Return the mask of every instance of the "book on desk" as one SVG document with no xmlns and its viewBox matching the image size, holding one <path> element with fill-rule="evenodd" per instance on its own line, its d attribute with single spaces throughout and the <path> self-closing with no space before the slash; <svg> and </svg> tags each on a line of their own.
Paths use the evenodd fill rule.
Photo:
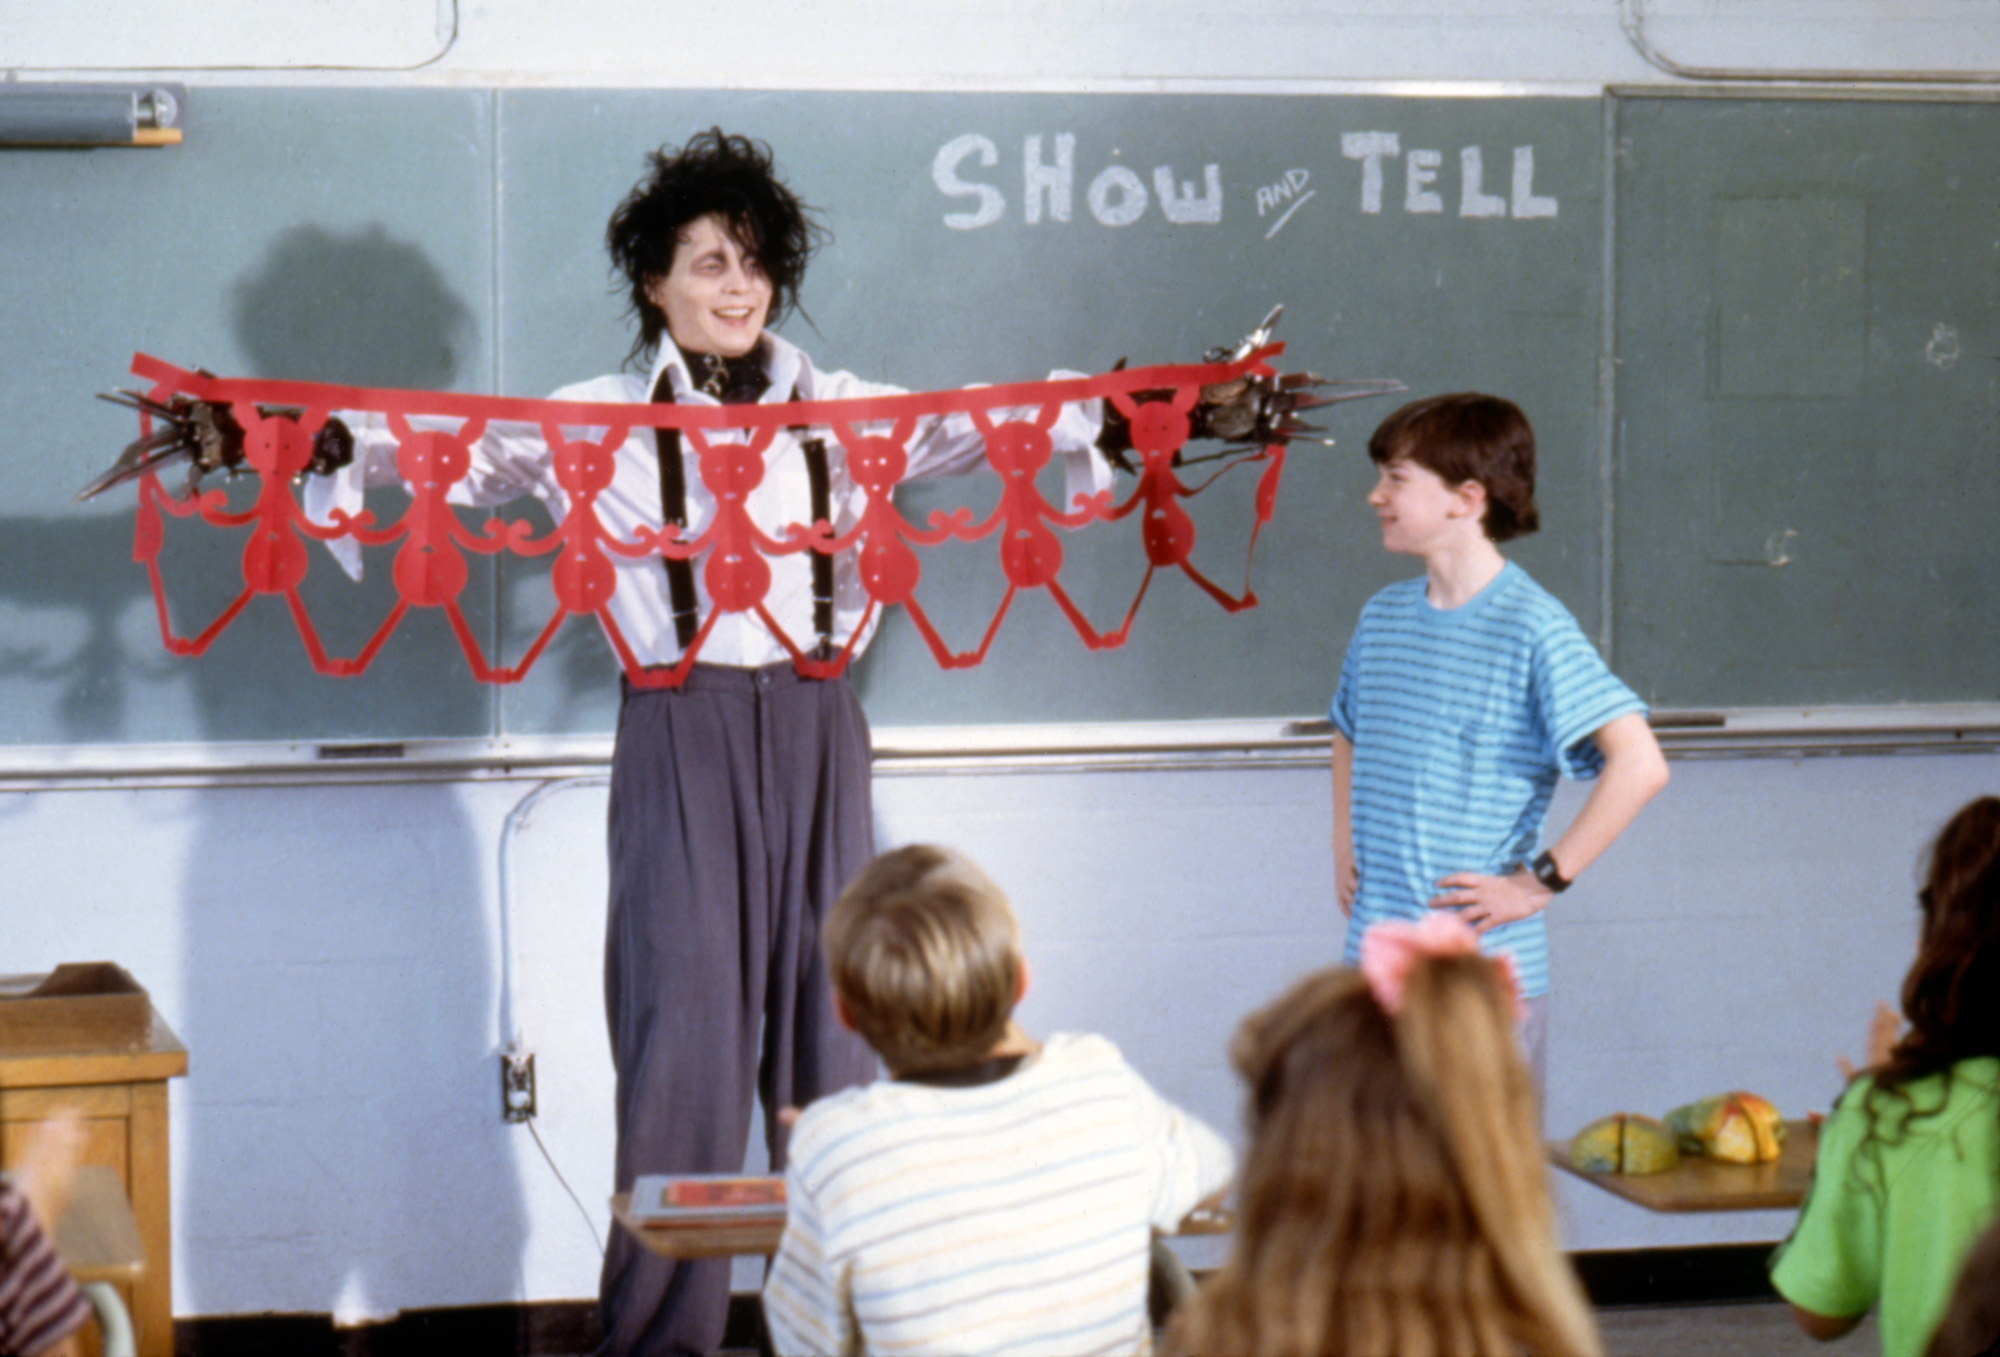
<svg viewBox="0 0 2000 1357">
<path fill-rule="evenodd" d="M 648 1228 L 726 1224 L 767 1224 L 782 1227 L 786 1210 L 783 1178 L 767 1176 L 697 1174 L 693 1175 L 648 1175 L 637 1178 L 630 1196 L 631 1218 Z"/>
</svg>

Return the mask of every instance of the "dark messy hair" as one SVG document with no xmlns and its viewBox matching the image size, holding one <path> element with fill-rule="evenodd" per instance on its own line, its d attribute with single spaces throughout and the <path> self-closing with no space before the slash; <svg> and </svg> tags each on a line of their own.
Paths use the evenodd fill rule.
<svg viewBox="0 0 2000 1357">
<path fill-rule="evenodd" d="M 1872 1137 L 1943 1107 L 1916 1107 L 1907 1085 L 1939 1072 L 1949 1080 L 1952 1066 L 1971 1057 L 2000 1055 L 2000 797 L 1983 796 L 1963 806 L 1941 830 L 1933 846 L 1927 881 L 1918 896 L 1923 918 L 1917 953 L 1902 987 L 1901 1005 L 1910 1026 L 1881 1067 L 1873 1070 L 1867 1102 Z"/>
<path fill-rule="evenodd" d="M 664 146 L 648 155 L 651 173 L 633 188 L 610 217 L 605 239 L 615 267 L 629 283 L 630 312 L 638 317 L 640 330 L 627 361 L 641 360 L 654 352 L 666 330 L 666 317 L 646 294 L 651 281 L 669 273 L 682 230 L 695 220 L 711 213 L 721 216 L 739 245 L 758 262 L 773 286 L 772 324 L 795 308 L 808 261 L 826 234 L 807 207 L 777 178 L 769 145 L 715 128 L 694 134 L 678 152 Z"/>
<path fill-rule="evenodd" d="M 1371 437 L 1368 450 L 1372 461 L 1381 466 L 1402 456 L 1432 472 L 1452 487 L 1475 480 L 1487 490 L 1487 506 L 1481 523 L 1487 537 L 1497 544 L 1538 531 L 1539 518 L 1534 499 L 1535 471 L 1535 441 L 1531 426 L 1520 408 L 1503 398 L 1476 393 L 1434 395 L 1405 405 L 1386 418 Z"/>
</svg>

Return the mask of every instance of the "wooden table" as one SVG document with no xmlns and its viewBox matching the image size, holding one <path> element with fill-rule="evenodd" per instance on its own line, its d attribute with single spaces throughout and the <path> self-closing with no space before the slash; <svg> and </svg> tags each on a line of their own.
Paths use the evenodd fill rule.
<svg viewBox="0 0 2000 1357">
<path fill-rule="evenodd" d="M 683 1259 L 744 1255 L 773 1255 L 778 1248 L 784 1221 L 782 1212 L 763 1214 L 745 1220 L 664 1225 L 639 1221 L 630 1211 L 629 1194 L 620 1193 L 610 1198 L 614 1219 L 648 1250 L 668 1258 Z M 1220 1208 L 1198 1208 L 1183 1219 L 1175 1233 L 1182 1235 L 1226 1233 L 1233 1225 L 1232 1213 Z"/>
<path fill-rule="evenodd" d="M 1800 1204 L 1809 1185 L 1817 1146 L 1817 1128 L 1808 1121 L 1788 1121 L 1779 1159 L 1749 1166 L 1684 1155 L 1676 1169 L 1654 1174 L 1633 1175 L 1590 1172 L 1574 1168 L 1569 1159 L 1570 1142 L 1565 1140 L 1548 1143 L 1548 1158 L 1559 1167 L 1615 1195 L 1654 1211 L 1664 1213 L 1795 1208 Z"/>
<path fill-rule="evenodd" d="M 59 1030 L 25 1037 L 13 1032 L 0 1046 L 0 1168 L 17 1160 L 34 1124 L 69 1111 L 83 1120 L 82 1163 L 107 1169 L 130 1205 L 145 1265 L 140 1274 L 114 1278 L 132 1318 L 141 1357 L 173 1357 L 170 1197 L 166 1080 L 187 1073 L 187 1051 L 149 1003 L 148 1018 L 130 1036 L 101 1043 L 72 1039 Z M 42 976 L 0 977 L 0 1003 L 34 988 Z"/>
</svg>

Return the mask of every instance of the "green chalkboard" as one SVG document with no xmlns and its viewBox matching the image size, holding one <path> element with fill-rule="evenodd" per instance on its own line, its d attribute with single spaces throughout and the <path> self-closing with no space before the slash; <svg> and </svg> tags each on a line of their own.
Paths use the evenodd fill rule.
<svg viewBox="0 0 2000 1357">
<path fill-rule="evenodd" d="M 1283 301 L 1289 362 L 1339 376 L 1399 376 L 1415 390 L 1490 388 L 1520 400 L 1541 432 L 1544 532 L 1516 554 L 1596 632 L 1603 623 L 1598 359 L 1603 301 L 1602 106 L 1594 100 L 410 90 L 191 90 L 186 144 L 161 152 L 0 152 L 0 224 L 11 247 L 0 302 L 17 322 L 0 335 L 0 424 L 12 495 L 0 547 L 0 742 L 15 744 L 245 739 L 325 740 L 609 730 L 616 706 L 615 667 L 587 623 L 576 624 L 519 689 L 483 689 L 468 680 L 441 617 L 413 617 L 361 680 L 315 678 L 281 605 L 260 599 L 204 660 L 173 660 L 160 651 L 143 574 L 129 559 L 129 499 L 71 508 L 69 494 L 131 435 L 127 418 L 89 395 L 121 382 L 133 349 L 229 374 L 526 395 L 618 367 L 632 336 L 602 254 L 602 224 L 653 148 L 715 123 L 769 140 L 786 175 L 834 231 L 785 332 L 823 364 L 922 389 L 1201 356 Z M 912 632 L 892 616 L 858 676 L 878 725 L 1302 715 L 1323 709 L 1354 614 L 1371 591 L 1413 567 L 1378 550 L 1364 440 L 1390 401 L 1334 410 L 1338 448 L 1296 452 L 1254 572 L 1261 608 L 1227 617 L 1184 579 L 1157 578 L 1126 650 L 1089 655 L 1045 598 L 1021 598 L 983 669 L 940 674 Z M 1063 579 L 1100 623 L 1120 617 L 1143 572 L 1135 525 L 1073 538 Z M 990 542 L 925 562 L 924 600 L 955 642 L 969 645 L 1000 597 Z M 511 566 L 480 575 L 465 599 L 474 622 L 502 653 L 517 653 L 550 606 L 535 570 Z M 1225 584 L 1240 585 L 1252 483 L 1240 472 L 1197 500 L 1197 561 Z M 235 547 L 181 534 L 170 540 L 176 609 L 199 623 L 235 592 Z M 356 587 L 322 566 L 309 579 L 313 612 L 349 652 L 387 605 L 383 578 Z M 1171 222 L 1157 197 L 1156 170 L 1204 192 L 1214 166 L 1216 219 Z M 992 495 L 974 480 L 911 493 L 905 512 Z"/>
<path fill-rule="evenodd" d="M 1681 707 L 2000 701 L 2000 167 L 2000 106 L 1987 102 L 1631 97 L 1616 100 L 1615 665 L 1656 701 Z"/>
<path fill-rule="evenodd" d="M 144 573 L 132 560 L 133 493 L 127 489 L 74 508 L 70 496 L 135 433 L 131 414 L 92 399 L 92 393 L 133 384 L 127 368 L 136 349 L 223 373 L 479 391 L 491 388 L 494 343 L 491 95 L 456 91 L 217 90 L 193 92 L 185 145 L 159 150 L 0 150 L 0 312 L 9 319 L 0 336 L 0 458 L 8 491 L 0 523 L 0 743 L 71 744 L 486 734 L 493 720 L 487 696 L 434 676 L 451 672 L 457 649 L 442 630 L 420 626 L 399 637 L 365 678 L 337 683 L 314 675 L 281 602 L 261 599 L 198 661 L 172 659 L 161 647 Z M 183 625 L 200 626 L 241 589 L 240 542 L 195 530 L 171 535 L 167 560 Z M 334 629 L 329 642 L 349 653 L 394 597 L 386 578 L 358 588 L 319 568 L 306 581 L 312 611 Z M 495 585 L 484 565 L 466 605 L 491 627 Z"/>
<path fill-rule="evenodd" d="M 68 494 L 130 437 L 128 418 L 89 395 L 122 381 L 133 349 L 234 374 L 532 396 L 620 365 L 631 335 L 601 249 L 602 222 L 655 147 L 716 123 L 764 138 L 834 232 L 785 331 L 824 364 L 923 389 L 1197 356 L 1283 301 L 1289 362 L 1337 375 L 1402 377 L 1415 391 L 1489 388 L 1520 400 L 1541 433 L 1544 532 L 1514 553 L 1610 645 L 1613 666 L 1662 707 L 2000 701 L 2000 188 L 2000 110 L 1992 102 L 1624 94 L 1598 100 L 196 89 L 184 146 L 158 151 L 0 151 L 0 228 L 7 242 L 0 457 L 11 491 L 0 538 L 0 744 L 372 739 L 609 730 L 617 697 L 611 658 L 588 624 L 575 624 L 526 685 L 497 691 L 470 682 L 441 618 L 413 618 L 361 680 L 315 677 L 281 605 L 260 601 L 198 662 L 160 649 L 143 574 L 129 559 L 130 499 L 71 507 Z M 895 616 L 858 672 L 878 724 L 972 724 L 1306 714 L 1322 707 L 1356 610 L 1371 591 L 1413 567 L 1381 554 L 1366 506 L 1365 435 L 1390 403 L 1333 411 L 1338 448 L 1297 451 L 1254 572 L 1261 608 L 1227 617 L 1184 579 L 1158 578 L 1126 650 L 1089 655 L 1045 598 L 1023 597 L 983 669 L 944 675 Z M 517 654 L 549 607 L 536 567 L 482 563 L 464 603 L 491 648 Z M 954 642 L 969 645 L 1001 594 L 989 543 L 927 560 L 923 597 Z M 1100 622 L 1121 615 L 1143 569 L 1135 534 L 1096 529 L 1071 540 L 1065 581 Z M 198 624 L 238 587 L 234 542 L 194 530 L 169 537 L 176 616 Z M 1224 584 L 1239 584 L 1252 481 L 1239 475 L 1197 500 L 1198 562 Z M 356 587 L 322 566 L 307 595 L 335 650 L 351 651 L 389 603 L 385 571 Z M 1158 201 L 1156 171 L 1203 192 L 1212 165 L 1220 210 L 1174 222 Z M 978 479 L 910 490 L 905 512 L 991 498 Z"/>
<path fill-rule="evenodd" d="M 1287 362 L 1335 375 L 1400 377 L 1416 390 L 1483 388 L 1513 393 L 1539 422 L 1549 534 L 1521 555 L 1591 626 L 1597 621 L 1600 528 L 1595 361 L 1601 314 L 1601 114 L 1595 102 L 1019 96 L 771 95 L 540 92 L 505 95 L 500 229 L 506 390 L 532 393 L 617 364 L 630 341 L 618 304 L 605 296 L 602 218 L 640 171 L 642 151 L 715 123 L 768 140 L 800 195 L 821 208 L 836 237 L 809 274 L 803 308 L 785 331 L 824 364 L 923 389 L 1039 377 L 1055 366 L 1099 372 L 1115 361 L 1185 360 L 1239 336 L 1275 301 L 1286 304 Z M 1340 446 L 1297 452 L 1256 565 L 1259 609 L 1228 617 L 1184 578 L 1157 578 L 1126 648 L 1088 654 L 1046 597 L 1022 597 L 981 669 L 942 674 L 901 616 L 893 616 L 860 670 L 859 685 L 876 724 L 954 724 L 1309 714 L 1324 710 L 1354 616 L 1369 593 L 1412 567 L 1384 556 L 1364 497 L 1372 479 L 1364 440 L 1393 400 L 1340 407 L 1332 420 Z M 579 627 L 564 660 L 503 695 L 506 729 L 525 733 L 609 725 L 614 697 L 603 643 Z M 1149 187 L 1159 166 L 1199 185 L 1212 164 L 1223 189 L 1219 222 L 1172 224 L 1153 201 L 1130 223 L 1105 226 L 1091 208 L 1090 185 L 1110 167 L 1128 167 Z M 925 603 L 953 640 L 970 645 L 1003 593 L 990 542 L 925 560 Z M 1121 617 L 1144 572 L 1136 533 L 1089 533 L 1066 541 L 1065 582 L 1100 623 Z M 1240 585 L 1254 481 L 1242 473 L 1197 500 L 1198 561 L 1231 587 Z M 994 150 L 994 166 L 970 148 L 953 164 L 956 181 L 987 185 L 1001 202 L 990 224 L 954 227 L 946 218 L 978 215 L 982 195 L 940 191 L 939 152 L 976 138 Z M 1028 203 L 1029 140 L 1046 168 L 1072 157 L 1067 210 L 1047 191 Z M 1408 212 L 1408 153 L 1434 150 L 1436 211 Z M 904 512 L 986 495 L 992 487 L 949 484 L 909 491 Z M 1532 148 L 1531 202 L 1513 217 L 1514 147 Z M 1479 216 L 1462 216 L 1465 148 L 1481 153 Z"/>
</svg>

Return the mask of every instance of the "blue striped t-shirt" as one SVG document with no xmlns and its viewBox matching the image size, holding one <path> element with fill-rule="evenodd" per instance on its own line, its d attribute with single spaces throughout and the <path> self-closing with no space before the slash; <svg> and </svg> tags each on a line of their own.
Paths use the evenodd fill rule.
<svg viewBox="0 0 2000 1357">
<path fill-rule="evenodd" d="M 1384 918 L 1420 919 L 1443 876 L 1462 871 L 1498 876 L 1537 855 L 1543 819 L 1560 772 L 1579 779 L 1596 777 L 1603 757 L 1589 737 L 1617 716 L 1646 710 L 1638 697 L 1611 673 L 1564 606 L 1511 561 L 1485 589 L 1457 609 L 1439 610 L 1426 601 L 1424 577 L 1393 584 L 1368 601 L 1349 645 L 1329 717 L 1354 747 L 1350 817 L 1360 883 L 1347 935 L 1345 961 L 1355 964 L 1361 931 Z M 1549 986 L 1545 918 L 1539 913 L 1485 934 L 1484 951 L 1511 953 L 1526 997 L 1544 994 Z"/>
</svg>

